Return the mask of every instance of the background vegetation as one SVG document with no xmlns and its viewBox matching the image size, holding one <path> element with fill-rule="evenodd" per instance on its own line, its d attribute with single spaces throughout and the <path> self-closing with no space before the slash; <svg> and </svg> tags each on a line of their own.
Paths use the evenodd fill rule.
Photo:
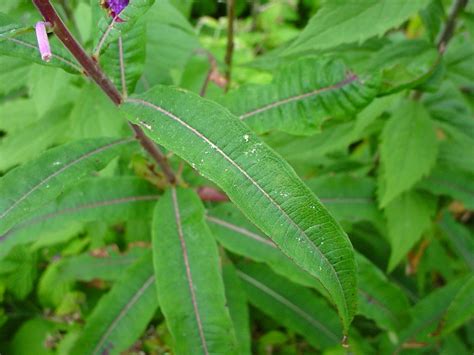
<svg viewBox="0 0 474 355">
<path fill-rule="evenodd" d="M 248 354 L 373 354 L 410 353 L 471 354 L 474 347 L 474 218 L 474 2 L 459 0 L 266 0 L 244 1 L 134 0 L 98 51 L 98 44 L 111 19 L 97 0 L 53 1 L 58 13 L 89 53 L 95 53 L 102 68 L 122 94 L 138 94 L 118 108 L 82 71 L 81 67 L 53 34 L 49 34 L 54 57 L 48 64 L 40 59 L 32 26 L 43 18 L 30 1 L 6 0 L 0 4 L 0 354 L 129 354 L 200 353 L 198 325 L 184 321 L 182 314 L 192 314 L 194 302 L 184 280 L 189 279 L 179 240 L 184 230 L 196 297 L 203 302 L 204 335 L 214 352 Z M 223 144 L 209 148 L 132 100 L 148 100 L 182 116 Z M 329 259 L 328 264 L 317 264 L 305 251 L 311 248 L 295 237 L 279 212 L 294 216 L 300 225 L 320 226 L 313 241 Z M 154 160 L 132 137 L 127 118 L 165 148 L 166 159 Z M 212 156 L 217 149 L 236 159 L 266 190 L 252 189 L 237 178 L 232 166 Z M 304 210 L 297 203 L 306 190 L 283 160 L 290 164 L 348 234 L 354 251 L 325 209 L 308 197 Z M 258 197 L 261 190 L 281 207 L 275 213 Z M 182 231 L 173 223 L 178 209 L 183 222 Z M 218 330 L 213 341 L 207 321 Z M 340 345 L 347 332 L 349 349 Z M 335 266 L 335 279 L 324 272 Z"/>
</svg>

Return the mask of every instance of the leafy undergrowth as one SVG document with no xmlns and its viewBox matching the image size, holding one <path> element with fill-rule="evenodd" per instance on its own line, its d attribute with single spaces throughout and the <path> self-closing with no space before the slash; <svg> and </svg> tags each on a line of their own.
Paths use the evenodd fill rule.
<svg viewBox="0 0 474 355">
<path fill-rule="evenodd" d="M 45 9 L 50 1 L 7 1 L 0 4 L 0 354 L 427 354 L 471 354 L 474 347 L 474 60 L 474 2 L 463 0 L 350 0 L 344 1 L 272 0 L 223 2 L 210 0 L 52 1 L 69 30 L 91 56 L 83 63 L 77 60 L 80 49 L 67 50 L 61 42 L 65 36 Z M 49 20 L 50 62 L 42 61 L 33 26 L 40 20 Z M 127 5 L 116 19 L 110 16 L 118 5 Z"/>
</svg>

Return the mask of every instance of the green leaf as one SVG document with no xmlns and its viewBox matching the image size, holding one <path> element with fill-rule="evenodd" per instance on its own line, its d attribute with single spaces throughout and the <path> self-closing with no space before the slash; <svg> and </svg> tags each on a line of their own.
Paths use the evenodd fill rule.
<svg viewBox="0 0 474 355">
<path fill-rule="evenodd" d="M 145 249 L 134 249 L 124 254 L 120 254 L 111 250 L 106 251 L 110 255 L 98 257 L 87 253 L 64 258 L 50 264 L 46 270 L 42 275 L 38 285 L 38 297 L 41 303 L 45 306 L 58 306 L 73 286 L 76 281 L 81 281 L 88 282 L 97 279 L 108 281 L 114 281 L 122 278 L 124 272 L 144 253 Z"/>
<path fill-rule="evenodd" d="M 239 264 L 237 273 L 245 287 L 250 303 L 286 327 L 297 332 L 308 340 L 311 345 L 319 349 L 323 349 L 339 343 L 343 337 L 336 312 L 329 306 L 325 300 L 308 290 L 272 273 L 270 269 L 260 264 Z"/>
<path fill-rule="evenodd" d="M 382 133 L 380 150 L 381 158 L 384 169 L 385 190 L 381 197 L 381 206 L 384 207 L 397 196 L 410 188 L 424 176 L 428 174 L 436 161 L 437 153 L 437 141 L 433 125 L 428 113 L 420 103 L 412 100 L 402 100 L 390 119 L 385 126 Z"/>
<path fill-rule="evenodd" d="M 472 189 L 471 184 L 474 179 L 474 174 L 472 173 L 461 171 L 441 165 L 437 165 L 428 177 L 419 183 L 418 187 L 437 195 L 446 195 L 452 197 L 453 199 L 461 201 L 468 209 L 474 210 L 474 189 Z"/>
<path fill-rule="evenodd" d="M 389 281 L 382 271 L 381 271 L 367 259 L 360 254 L 357 254 L 357 259 L 359 274 L 359 313 L 375 321 L 380 328 L 390 331 L 400 331 L 408 323 L 409 319 L 408 312 L 409 306 L 408 300 L 402 290 Z"/>
<path fill-rule="evenodd" d="M 154 285 L 155 277 L 153 273 L 153 266 L 151 253 L 147 253 L 126 271 L 121 278 L 113 287 L 109 293 L 102 297 L 92 313 L 87 319 L 84 329 L 71 351 L 71 355 L 88 354 L 94 355 L 107 354 L 119 354 L 130 347 L 138 338 L 142 334 L 158 307 L 156 292 Z"/>
<path fill-rule="evenodd" d="M 0 189 L 2 193 L 0 197 L 0 235 L 40 207 L 53 199 L 68 187 L 90 172 L 102 169 L 111 159 L 120 153 L 124 146 L 129 146 L 135 139 L 127 138 L 118 140 L 102 138 L 101 139 L 87 140 L 75 142 L 49 150 L 38 158 L 11 171 L 0 179 Z"/>
<path fill-rule="evenodd" d="M 383 218 L 381 213 L 378 209 L 375 198 L 375 184 L 374 180 L 368 177 L 356 177 L 349 175 L 340 174 L 336 175 L 327 175 L 306 181 L 306 183 L 319 197 L 321 201 L 338 220 L 343 220 L 351 222 L 368 221 L 372 223 L 381 230 L 384 230 Z"/>
<path fill-rule="evenodd" d="M 138 20 L 131 30 L 122 35 L 116 41 L 111 43 L 105 52 L 100 58 L 103 70 L 107 73 L 113 83 L 119 91 L 127 93 L 133 93 L 135 89 L 137 82 L 143 73 L 145 61 L 146 42 L 147 36 L 145 18 Z M 125 90 L 124 90 L 122 81 L 124 82 Z"/>
<path fill-rule="evenodd" d="M 445 286 L 434 291 L 424 298 L 413 307 L 411 311 L 412 317 L 412 322 L 399 334 L 399 342 L 395 352 L 399 351 L 404 343 L 409 340 L 412 341 L 429 343 L 437 339 L 432 335 L 435 335 L 438 328 L 439 322 L 445 314 L 454 300 L 470 277 L 463 277 L 449 283 Z"/>
<path fill-rule="evenodd" d="M 196 194 L 190 190 L 172 188 L 166 192 L 156 205 L 153 222 L 153 255 L 159 302 L 174 341 L 174 353 L 179 354 L 236 354 L 236 341 L 231 319 L 228 310 L 225 306 L 226 301 L 222 276 L 219 269 L 219 259 L 217 247 L 204 220 L 204 207 Z"/>
<path fill-rule="evenodd" d="M 442 334 L 445 335 L 455 330 L 468 321 L 474 318 L 474 276 L 471 275 L 464 285 L 459 290 L 449 306 L 446 310 L 445 314 L 439 325 Z"/>
<path fill-rule="evenodd" d="M 244 124 L 219 105 L 186 91 L 158 86 L 144 94 L 128 100 L 122 107 L 129 115 L 129 119 L 143 127 L 148 135 L 158 143 L 173 151 L 187 161 L 203 175 L 218 184 L 255 225 L 272 238 L 279 247 L 298 265 L 320 281 L 327 290 L 338 309 L 346 331 L 356 310 L 356 270 L 352 245 L 341 227 L 297 176 L 291 167 L 268 147 Z"/>
<path fill-rule="evenodd" d="M 2 55 L 18 57 L 33 62 L 44 65 L 61 68 L 68 72 L 76 74 L 81 74 L 82 70 L 69 53 L 64 48 L 57 38 L 53 37 L 50 38 L 50 43 L 52 54 L 51 60 L 48 62 L 42 61 L 33 27 L 25 27 L 15 23 L 6 15 L 0 12 L 0 54 Z"/>
<path fill-rule="evenodd" d="M 264 235 L 246 219 L 238 209 L 230 203 L 223 204 L 211 209 L 207 217 L 207 221 L 217 240 L 228 250 L 236 254 L 253 259 L 255 261 L 265 263 L 271 267 L 273 271 L 285 277 L 294 282 L 305 286 L 314 288 L 326 295 L 327 293 L 320 283 L 309 274 L 299 267 L 289 258 L 281 252 L 271 239 Z"/>
<path fill-rule="evenodd" d="M 234 266 L 229 262 L 225 263 L 222 269 L 227 304 L 231 318 L 233 323 L 237 341 L 237 354 L 248 355 L 252 354 L 251 349 L 251 339 L 250 328 L 249 311 L 247 303 L 247 297 L 245 291 Z"/>
<path fill-rule="evenodd" d="M 312 134 L 318 130 L 322 122 L 331 118 L 351 117 L 371 102 L 377 93 L 378 85 L 378 79 L 370 77 L 360 77 L 354 74 L 348 74 L 348 70 L 341 62 L 330 60 L 320 60 L 312 57 L 300 60 L 285 67 L 276 75 L 272 83 L 267 85 L 246 85 L 224 97 L 223 104 L 259 134 L 273 130 L 280 130 L 295 134 L 308 135 Z"/>
<path fill-rule="evenodd" d="M 285 55 L 311 50 L 319 50 L 326 49 L 347 43 L 362 42 L 374 36 L 380 36 L 392 28 L 399 26 L 411 16 L 428 5 L 429 0 L 357 0 L 332 0 L 325 2 L 323 7 L 319 10 L 296 40 L 284 51 Z"/>
<path fill-rule="evenodd" d="M 404 193 L 387 205 L 385 212 L 387 218 L 388 236 L 391 247 L 391 255 L 388 264 L 388 271 L 392 271 L 409 251 L 417 242 L 425 231 L 431 226 L 431 218 L 435 211 L 436 204 L 436 200 L 430 195 L 415 191 L 410 191 Z"/>
<path fill-rule="evenodd" d="M 474 271 L 474 239 L 472 234 L 469 229 L 462 225 L 456 222 L 453 217 L 449 213 L 445 213 L 439 225 L 454 250 L 460 258 L 464 259 L 466 264 L 473 273 Z"/>
<path fill-rule="evenodd" d="M 101 52 L 105 50 L 109 44 L 117 41 L 120 36 L 123 36 L 134 28 L 138 20 L 145 15 L 152 5 L 154 4 L 155 0 L 131 0 L 119 16 L 120 20 L 117 20 L 105 14 L 101 19 L 98 24 L 99 31 L 95 41 L 95 46 L 97 50 L 98 45 L 102 45 Z"/>
<path fill-rule="evenodd" d="M 112 177 L 114 178 L 87 179 L 74 186 L 59 197 L 57 201 L 43 207 L 23 222 L 17 225 L 1 236 L 0 258 L 6 254 L 15 245 L 35 241 L 34 247 L 37 248 L 45 245 L 49 245 L 66 240 L 72 236 L 76 235 L 82 230 L 85 223 L 95 221 L 110 223 L 123 222 L 130 219 L 150 216 L 151 208 L 160 195 L 145 181 L 130 177 Z"/>
<path fill-rule="evenodd" d="M 28 249 L 22 246 L 17 246 L 4 260 L 0 261 L 0 278 L 4 283 L 7 289 L 18 299 L 24 300 L 32 290 L 38 273 L 37 256 L 35 253 L 31 253 Z"/>
</svg>

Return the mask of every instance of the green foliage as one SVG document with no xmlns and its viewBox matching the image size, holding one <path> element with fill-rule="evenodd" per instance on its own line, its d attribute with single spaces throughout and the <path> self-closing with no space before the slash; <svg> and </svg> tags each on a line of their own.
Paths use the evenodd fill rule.
<svg viewBox="0 0 474 355">
<path fill-rule="evenodd" d="M 474 345 L 474 217 L 474 64 L 474 4 L 463 0 L 295 0 L 225 1 L 131 0 L 114 21 L 106 7 L 109 0 L 51 1 L 54 8 L 75 40 L 50 16 L 49 0 L 0 1 L 0 352 L 7 354 L 348 354 L 469 354 Z M 42 61 L 34 25 L 43 19 L 54 23 L 46 28 L 53 56 L 49 62 Z M 226 7 L 235 3 L 235 17 L 230 19 Z"/>
</svg>

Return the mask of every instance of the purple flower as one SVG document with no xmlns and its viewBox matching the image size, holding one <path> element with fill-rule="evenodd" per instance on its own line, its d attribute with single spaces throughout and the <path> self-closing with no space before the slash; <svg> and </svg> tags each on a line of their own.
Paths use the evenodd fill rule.
<svg viewBox="0 0 474 355">
<path fill-rule="evenodd" d="M 125 7 L 129 4 L 129 0 L 103 0 L 103 6 L 107 9 L 109 10 L 111 16 L 115 18 L 115 17 L 119 15 Z"/>
<path fill-rule="evenodd" d="M 42 21 L 41 21 L 37 23 L 35 28 L 36 32 L 38 47 L 43 61 L 49 62 L 52 56 L 50 46 L 46 29 L 46 23 Z"/>
</svg>

